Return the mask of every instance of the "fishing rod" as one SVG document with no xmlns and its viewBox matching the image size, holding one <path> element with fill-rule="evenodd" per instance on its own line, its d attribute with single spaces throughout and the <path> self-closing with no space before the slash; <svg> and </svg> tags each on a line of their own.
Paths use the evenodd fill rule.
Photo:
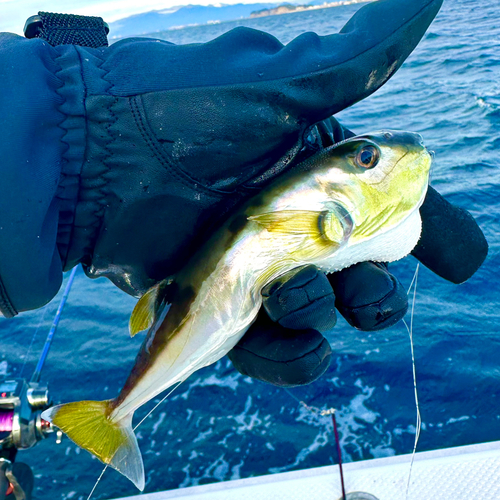
<svg viewBox="0 0 500 500">
<path fill-rule="evenodd" d="M 20 378 L 16 379 L 6 378 L 0 379 L 0 457 L 13 462 L 19 449 L 29 449 L 55 431 L 48 421 L 41 418 L 41 413 L 52 404 L 47 384 L 40 382 L 41 372 L 47 357 L 76 273 L 76 266 L 72 271 L 67 282 L 65 289 L 36 367 L 30 380 Z"/>
</svg>

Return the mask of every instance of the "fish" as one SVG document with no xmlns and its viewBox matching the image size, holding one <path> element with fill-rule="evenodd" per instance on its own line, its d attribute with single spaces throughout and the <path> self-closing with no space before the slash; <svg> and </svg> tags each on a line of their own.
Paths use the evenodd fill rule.
<svg viewBox="0 0 500 500">
<path fill-rule="evenodd" d="M 51 407 L 41 415 L 60 429 L 80 447 L 85 449 L 127 477 L 141 492 L 145 486 L 144 466 L 132 425 L 133 413 L 141 406 L 167 389 L 186 380 L 194 372 L 219 360 L 235 346 L 255 319 L 262 304 L 261 292 L 264 286 L 288 271 L 310 264 L 329 274 L 363 261 L 391 262 L 406 257 L 417 243 L 421 232 L 420 208 L 426 195 L 432 158 L 418 133 L 384 130 L 351 138 L 323 150 L 281 176 L 235 211 L 201 246 L 172 280 L 166 280 L 147 291 L 136 304 L 129 325 L 131 335 L 149 329 L 128 379 L 116 398 L 103 401 L 79 401 Z"/>
</svg>

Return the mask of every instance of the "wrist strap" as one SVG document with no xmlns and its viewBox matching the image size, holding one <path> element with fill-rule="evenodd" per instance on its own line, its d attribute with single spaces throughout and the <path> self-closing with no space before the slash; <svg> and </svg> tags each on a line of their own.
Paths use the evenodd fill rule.
<svg viewBox="0 0 500 500">
<path fill-rule="evenodd" d="M 94 48 L 108 46 L 107 34 L 109 33 L 109 26 L 99 17 L 82 16 L 70 14 L 59 14 L 55 13 L 39 12 L 37 16 L 30 17 L 26 22 L 24 30 L 25 37 L 30 39 L 35 38 L 41 38 L 53 46 L 62 45 L 75 45 Z"/>
</svg>

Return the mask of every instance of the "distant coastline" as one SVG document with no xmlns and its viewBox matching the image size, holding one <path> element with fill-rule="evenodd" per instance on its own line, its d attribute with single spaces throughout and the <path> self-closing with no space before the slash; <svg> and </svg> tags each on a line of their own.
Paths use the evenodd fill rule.
<svg viewBox="0 0 500 500">
<path fill-rule="evenodd" d="M 110 24 L 110 38 L 114 41 L 132 36 L 148 36 L 169 31 L 176 31 L 192 27 L 212 25 L 283 14 L 289 14 L 362 3 L 368 3 L 376 0 L 312 0 L 313 3 L 325 2 L 317 5 L 293 5 L 288 2 L 297 0 L 281 0 L 281 4 L 277 1 L 255 0 L 255 3 L 247 4 L 222 5 L 214 6 L 189 5 L 180 7 L 176 10 L 162 11 L 151 11 L 118 20 Z M 298 0 L 306 3 L 311 0 Z"/>
<path fill-rule="evenodd" d="M 336 7 L 353 4 L 371 2 L 376 0 L 342 0 L 344 1 L 328 2 L 318 5 L 303 5 L 283 4 L 273 8 L 259 10 L 251 13 L 250 18 L 266 17 L 267 16 L 287 14 L 297 12 L 301 12 L 311 10 L 316 10 L 326 8 Z"/>
</svg>

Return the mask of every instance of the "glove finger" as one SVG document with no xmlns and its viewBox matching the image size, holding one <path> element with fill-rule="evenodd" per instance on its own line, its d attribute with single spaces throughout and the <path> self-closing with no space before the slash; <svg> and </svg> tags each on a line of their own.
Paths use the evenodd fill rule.
<svg viewBox="0 0 500 500">
<path fill-rule="evenodd" d="M 422 235 L 412 254 L 423 264 L 436 274 L 451 282 L 458 284 L 468 280 L 480 267 L 488 253 L 488 244 L 481 230 L 472 216 L 465 210 L 451 204 L 447 201 L 433 188 L 429 187 L 425 200 L 420 209 L 422 220 Z"/>
<path fill-rule="evenodd" d="M 271 319 L 284 327 L 296 330 L 313 329 L 323 333 L 331 329 L 336 325 L 335 298 L 331 285 L 325 275 L 314 266 L 308 265 L 293 270 L 272 281 L 262 290 L 263 302 L 264 307 Z"/>
<path fill-rule="evenodd" d="M 227 355 L 237 370 L 244 375 L 281 387 L 291 387 L 308 384 L 320 377 L 329 367 L 331 359 L 331 347 L 324 337 L 318 332 L 314 330 L 289 330 L 272 321 L 262 309 L 257 319 L 241 340 Z"/>
<path fill-rule="evenodd" d="M 365 331 L 375 331 L 390 327 L 403 318 L 407 311 L 408 307 L 407 293 L 401 284 L 387 269 L 386 265 L 381 263 L 363 262 L 328 276 L 336 297 L 335 305 L 337 309 L 352 327 Z"/>
</svg>

